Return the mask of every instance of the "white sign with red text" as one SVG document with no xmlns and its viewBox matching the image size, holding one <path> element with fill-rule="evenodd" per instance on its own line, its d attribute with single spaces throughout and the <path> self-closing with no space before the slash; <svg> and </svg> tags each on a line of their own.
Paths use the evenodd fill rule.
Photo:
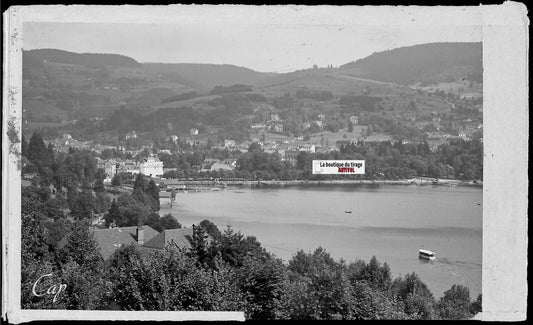
<svg viewBox="0 0 533 325">
<path fill-rule="evenodd" d="M 313 160 L 312 171 L 313 174 L 365 174 L 365 160 Z"/>
</svg>

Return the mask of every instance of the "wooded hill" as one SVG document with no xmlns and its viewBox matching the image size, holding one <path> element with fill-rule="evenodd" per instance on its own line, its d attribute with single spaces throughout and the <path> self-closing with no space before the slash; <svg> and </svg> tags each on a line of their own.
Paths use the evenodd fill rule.
<svg viewBox="0 0 533 325">
<path fill-rule="evenodd" d="M 389 97 L 390 101 L 403 102 L 396 97 L 414 96 L 408 87 L 398 87 L 394 82 L 404 86 L 418 83 L 422 86 L 442 82 L 462 80 L 482 81 L 482 43 L 434 43 L 395 49 L 373 54 L 366 58 L 334 68 L 312 68 L 282 74 L 258 72 L 247 68 L 231 65 L 177 63 L 140 63 L 127 56 L 111 54 L 74 53 L 62 50 L 46 49 L 23 51 L 23 102 L 26 112 L 26 120 L 37 123 L 59 123 L 69 120 L 98 117 L 107 117 L 122 106 L 146 114 L 165 107 L 181 107 L 212 100 L 223 93 L 253 91 L 269 98 L 276 98 L 288 93 L 293 93 L 305 87 L 314 92 L 328 92 L 337 97 L 349 95 L 360 95 L 372 89 L 373 95 Z"/>
<path fill-rule="evenodd" d="M 340 66 L 339 73 L 380 81 L 402 84 L 413 84 L 419 82 L 439 82 L 459 80 L 465 78 L 472 81 L 482 82 L 482 43 L 434 43 L 411 46 L 375 53 L 365 58 Z"/>
<path fill-rule="evenodd" d="M 94 68 L 109 66 L 136 67 L 140 67 L 139 63 L 133 59 L 124 55 L 112 54 L 82 53 L 76 53 L 55 49 L 36 49 L 36 50 L 23 51 L 23 64 L 29 63 L 33 66 L 38 67 L 42 67 L 43 60 L 58 63 L 78 65 Z"/>
<path fill-rule="evenodd" d="M 221 65 L 213 64 L 196 64 L 180 63 L 176 64 L 156 63 L 144 63 L 142 68 L 162 74 L 168 79 L 174 81 L 179 82 L 202 91 L 208 91 L 217 86 L 230 86 L 236 84 L 244 84 L 246 85 L 253 84 L 270 77 L 276 74 L 258 72 L 247 68 L 225 64 Z"/>
</svg>

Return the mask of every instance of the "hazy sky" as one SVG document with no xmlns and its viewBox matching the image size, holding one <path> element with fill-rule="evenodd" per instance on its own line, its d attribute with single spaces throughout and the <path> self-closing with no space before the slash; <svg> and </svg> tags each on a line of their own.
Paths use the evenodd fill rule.
<svg viewBox="0 0 533 325">
<path fill-rule="evenodd" d="M 375 52 L 403 46 L 435 42 L 479 42 L 482 38 L 480 26 L 444 26 L 440 25 L 412 26 L 387 25 L 381 26 L 362 25 L 312 24 L 266 24 L 262 23 L 230 24 L 153 24 L 109 23 L 67 23 L 32 22 L 24 24 L 23 33 L 24 49 L 47 48 L 54 48 L 76 52 L 111 53 L 127 55 L 140 62 L 199 63 L 232 64 L 266 72 L 287 72 L 310 67 L 315 64 L 321 67 L 329 65 L 338 66 L 369 55 Z"/>
</svg>

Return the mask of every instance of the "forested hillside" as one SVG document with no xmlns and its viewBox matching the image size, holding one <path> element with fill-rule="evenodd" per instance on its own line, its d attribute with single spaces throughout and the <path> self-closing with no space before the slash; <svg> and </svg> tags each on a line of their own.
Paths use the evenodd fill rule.
<svg viewBox="0 0 533 325">
<path fill-rule="evenodd" d="M 80 65 L 94 68 L 108 66 L 139 67 L 140 65 L 138 62 L 131 58 L 126 56 L 115 54 L 80 53 L 76 53 L 55 49 L 39 49 L 35 50 L 23 51 L 23 62 L 32 61 L 36 63 L 40 61 L 42 66 L 42 61 L 45 60 L 51 62 L 67 64 Z"/>
<path fill-rule="evenodd" d="M 482 82 L 482 43 L 432 43 L 394 49 L 373 54 L 365 58 L 340 66 L 340 73 L 374 80 L 404 84 L 413 84 L 419 82 L 437 83 L 465 79 L 477 82 Z"/>
<path fill-rule="evenodd" d="M 258 72 L 247 68 L 232 65 L 200 64 L 192 64 L 182 63 L 176 64 L 154 63 L 146 63 L 142 65 L 147 70 L 163 74 L 170 80 L 176 81 L 201 90 L 206 91 L 213 89 L 216 86 L 230 86 L 236 84 L 254 84 L 259 81 L 267 78 L 275 74 Z"/>
</svg>

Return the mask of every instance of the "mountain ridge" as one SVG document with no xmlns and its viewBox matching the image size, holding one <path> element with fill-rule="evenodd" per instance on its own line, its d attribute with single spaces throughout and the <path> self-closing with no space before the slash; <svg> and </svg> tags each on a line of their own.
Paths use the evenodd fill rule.
<svg viewBox="0 0 533 325">
<path fill-rule="evenodd" d="M 35 60 L 45 60 L 50 62 L 68 64 L 82 65 L 92 67 L 112 66 L 110 65 L 129 67 L 141 67 L 140 63 L 131 57 L 119 54 L 105 53 L 79 53 L 57 49 L 46 48 L 44 49 L 40 49 L 24 50 L 23 53 L 27 58 Z"/>
<path fill-rule="evenodd" d="M 427 82 L 434 83 L 446 81 L 465 79 L 482 83 L 482 42 L 441 42 L 439 43 L 429 43 L 397 48 L 374 53 L 364 58 L 340 66 L 339 71 L 344 74 L 385 82 L 392 82 L 406 85 L 421 82 Z"/>
</svg>

